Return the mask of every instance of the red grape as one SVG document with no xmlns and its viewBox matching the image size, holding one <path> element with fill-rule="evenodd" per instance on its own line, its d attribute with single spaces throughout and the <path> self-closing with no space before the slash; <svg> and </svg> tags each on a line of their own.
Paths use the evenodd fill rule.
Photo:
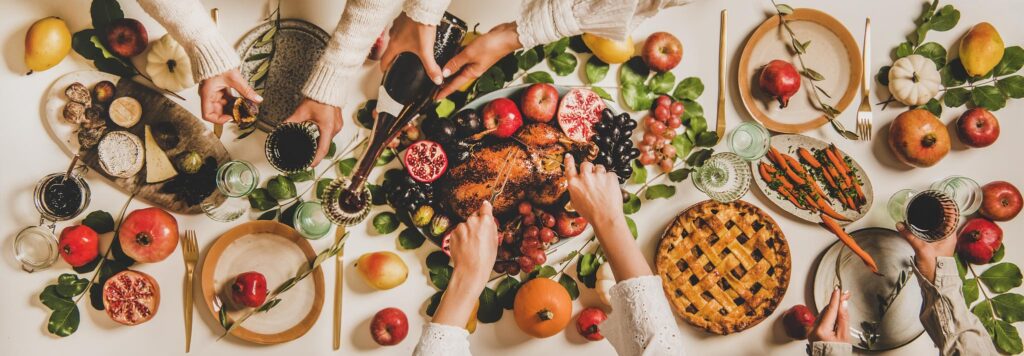
<svg viewBox="0 0 1024 356">
<path fill-rule="evenodd" d="M 531 215 L 532 213 L 532 206 L 529 202 L 525 201 L 521 201 L 518 207 L 518 211 L 520 215 Z"/>
<path fill-rule="evenodd" d="M 528 250 L 532 248 L 538 248 L 540 245 L 540 241 L 536 239 L 524 239 L 521 244 L 520 247 L 520 251 L 523 252 Z"/>
<path fill-rule="evenodd" d="M 642 141 L 642 144 L 650 146 L 651 145 L 653 145 L 661 139 L 656 135 L 651 133 L 644 133 Z"/>
<path fill-rule="evenodd" d="M 669 159 L 664 159 L 659 162 L 659 166 L 660 168 L 663 172 L 667 172 L 671 171 L 673 167 L 674 161 Z"/>
<path fill-rule="evenodd" d="M 524 255 L 532 260 L 535 264 L 540 265 L 546 263 L 547 256 L 544 250 L 538 249 L 532 249 L 525 252 Z"/>
<path fill-rule="evenodd" d="M 517 260 L 519 267 L 524 271 L 531 271 L 531 273 L 535 266 L 535 265 L 534 261 L 530 258 L 526 256 L 520 256 Z"/>
<path fill-rule="evenodd" d="M 667 124 L 668 128 L 672 129 L 676 129 L 680 127 L 681 125 L 681 120 L 677 117 L 673 117 L 668 120 L 666 124 Z"/>
<path fill-rule="evenodd" d="M 647 128 L 649 132 L 657 135 L 661 135 L 666 129 L 666 127 L 664 123 L 657 121 L 646 127 Z"/>
<path fill-rule="evenodd" d="M 658 105 L 654 111 L 654 117 L 659 121 L 663 122 L 667 121 L 670 117 L 670 111 L 668 107 L 666 106 L 662 106 Z"/>
<path fill-rule="evenodd" d="M 556 221 L 555 217 L 551 214 L 547 213 L 544 213 L 542 220 L 544 226 L 550 228 L 554 227 L 556 222 Z"/>
<path fill-rule="evenodd" d="M 671 140 L 676 136 L 677 132 L 674 130 L 670 129 L 666 129 L 662 134 L 663 137 L 667 140 Z"/>
<path fill-rule="evenodd" d="M 656 158 L 653 153 L 648 152 L 644 152 L 639 156 L 639 160 L 642 165 L 648 165 L 653 164 Z"/>
<path fill-rule="evenodd" d="M 673 101 L 672 98 L 667 95 L 662 95 L 657 98 L 656 103 L 658 107 L 663 107 L 668 108 L 672 105 Z"/>
<path fill-rule="evenodd" d="M 649 116 L 651 115 L 644 117 L 644 123 L 645 127 L 650 128 L 654 123 L 658 122 L 658 119 L 653 116 Z"/>
<path fill-rule="evenodd" d="M 557 237 L 555 235 L 553 230 L 549 228 L 545 227 L 546 228 L 541 229 L 539 235 L 540 240 L 545 243 L 552 243 L 556 241 L 557 241 Z"/>
<path fill-rule="evenodd" d="M 536 216 L 531 214 L 532 215 L 527 215 L 523 216 L 522 221 L 523 225 L 534 225 L 536 221 Z"/>
<path fill-rule="evenodd" d="M 666 145 L 661 149 L 661 153 L 668 158 L 675 158 L 677 153 L 675 147 L 671 145 Z"/>
<path fill-rule="evenodd" d="M 684 112 L 685 108 L 682 102 L 676 102 L 672 104 L 671 103 L 670 111 L 673 116 L 677 117 L 681 116 Z"/>
<path fill-rule="evenodd" d="M 519 274 L 520 270 L 520 265 L 517 263 L 510 263 L 507 269 L 507 273 L 511 275 L 515 275 Z"/>
<path fill-rule="evenodd" d="M 505 273 L 507 270 L 508 265 L 506 263 L 502 262 L 498 262 L 494 264 L 493 269 L 494 272 L 497 273 L 502 274 L 500 273 Z"/>
<path fill-rule="evenodd" d="M 530 240 L 534 240 L 538 238 L 538 236 L 539 230 L 537 226 L 529 226 L 524 230 L 523 237 L 525 239 Z"/>
</svg>

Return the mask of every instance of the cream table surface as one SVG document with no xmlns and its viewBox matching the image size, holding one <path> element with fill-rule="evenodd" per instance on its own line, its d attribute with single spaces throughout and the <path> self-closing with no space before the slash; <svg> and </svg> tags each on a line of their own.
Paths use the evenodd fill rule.
<svg viewBox="0 0 1024 356">
<path fill-rule="evenodd" d="M 152 321 L 135 327 L 120 327 L 84 303 L 80 329 L 69 338 L 56 338 L 46 333 L 47 309 L 38 302 L 38 293 L 60 273 L 71 271 L 63 261 L 43 273 L 26 274 L 18 268 L 10 252 L 15 234 L 23 227 L 37 222 L 38 214 L 32 206 L 31 189 L 38 178 L 66 167 L 68 159 L 43 127 L 41 99 L 49 85 L 62 74 L 92 66 L 74 53 L 53 69 L 25 77 L 22 43 L 27 27 L 38 18 L 54 15 L 66 19 L 73 32 L 90 26 L 89 1 L 24 1 L 0 0 L 3 64 L 0 68 L 0 102 L 4 112 L 0 134 L 0 282 L 0 355 L 104 354 L 109 355 L 171 355 L 184 353 L 180 286 L 183 271 L 177 250 L 166 262 L 135 267 L 155 276 L 164 287 L 161 312 Z M 398 250 L 395 235 L 379 236 L 363 225 L 351 229 L 355 235 L 345 251 L 344 318 L 342 336 L 344 354 L 411 354 L 424 320 L 425 301 L 432 293 L 422 260 L 435 248 L 428 245 L 413 251 L 397 251 L 410 267 L 410 278 L 400 288 L 373 293 L 351 266 L 357 256 L 372 250 Z M 1024 143 L 1017 135 L 1024 133 L 1024 101 L 1014 100 L 997 114 L 1002 126 L 1002 138 L 990 148 L 966 150 L 959 143 L 945 160 L 932 168 L 909 170 L 895 163 L 885 143 L 886 124 L 900 111 L 893 109 L 875 114 L 876 139 L 871 143 L 844 141 L 825 126 L 807 134 L 834 141 L 863 165 L 874 183 L 876 202 L 866 217 L 850 227 L 892 226 L 883 206 L 889 195 L 902 188 L 921 188 L 950 174 L 963 174 L 982 182 L 1004 179 L 1024 188 L 1024 168 L 1020 156 Z M 672 32 L 684 42 L 684 59 L 675 72 L 678 78 L 697 75 L 703 79 L 707 90 L 700 100 L 711 121 L 714 117 L 717 70 L 718 14 L 723 7 L 729 9 L 729 60 L 734 66 L 746 37 L 772 11 L 768 0 L 702 0 L 685 7 L 666 10 L 637 28 L 633 36 L 639 41 L 658 29 Z M 912 20 L 919 14 L 921 1 L 825 1 L 791 0 L 793 7 L 814 6 L 837 17 L 860 43 L 865 16 L 873 17 L 873 72 L 889 62 L 887 53 L 913 29 Z M 191 353 L 203 355 L 246 354 L 331 354 L 331 294 L 316 326 L 303 338 L 276 346 L 257 346 L 228 338 L 216 342 L 219 327 L 198 300 Z M 482 324 L 470 340 L 475 354 L 532 355 L 567 351 L 574 354 L 609 355 L 615 352 L 607 342 L 586 342 L 573 330 L 542 340 L 531 340 L 517 329 L 509 312 L 497 324 Z M 803 355 L 805 343 L 786 339 L 782 331 L 779 311 L 748 331 L 728 336 L 712 336 L 677 320 L 689 354 L 758 355 Z M 793 255 L 791 286 L 779 309 L 802 303 L 811 304 L 810 283 L 815 261 L 836 238 L 817 226 L 799 221 L 767 203 L 759 192 L 752 192 L 744 199 L 769 210 L 787 235 Z M 943 1 L 956 4 L 963 14 L 959 27 L 947 33 L 929 33 L 929 38 L 951 47 L 970 25 L 984 20 L 994 23 L 1008 45 L 1024 44 L 1024 26 L 1018 17 L 1022 5 L 1015 0 Z M 653 257 L 658 237 L 673 215 L 705 197 L 686 182 L 673 199 L 647 202 L 638 216 L 639 244 L 650 261 Z M 234 42 L 267 14 L 265 1 L 206 0 L 205 6 L 221 8 L 221 32 Z M 400 307 L 410 316 L 409 338 L 396 347 L 378 347 L 369 339 L 368 321 L 377 310 L 387 307 Z M 480 22 L 482 30 L 514 18 L 520 1 L 486 1 L 454 0 L 450 11 L 471 23 Z M 302 18 L 332 31 L 344 6 L 342 1 L 291 1 L 282 6 L 284 17 Z M 87 176 L 93 190 L 91 210 L 117 211 L 127 196 L 93 172 Z M 234 157 L 255 162 L 267 178 L 273 172 L 262 156 L 262 133 L 238 143 L 228 134 L 223 140 Z M 213 222 L 202 216 L 178 216 L 182 228 L 198 229 L 202 248 L 233 225 Z M 374 64 L 365 65 L 344 116 L 351 118 L 357 104 L 373 93 L 380 76 Z M 1018 233 L 1024 230 L 1024 217 L 1001 225 L 1006 233 L 1008 261 L 1024 262 L 1024 249 Z M 121 0 L 127 15 L 145 23 L 153 40 L 165 32 L 154 20 L 145 15 L 135 1 Z M 743 108 L 734 85 L 726 108 L 729 127 L 751 119 Z M 937 351 L 928 337 L 921 337 L 907 346 L 887 353 L 892 355 L 933 354 Z M 344 130 L 335 140 L 342 146 L 359 131 L 348 118 Z M 584 290 L 575 307 L 600 303 L 592 290 Z M 195 91 L 187 89 L 185 106 L 194 113 L 200 110 Z M 855 106 L 840 117 L 853 128 Z M 961 110 L 948 110 L 941 119 L 951 123 Z M 578 84 L 577 76 L 556 79 L 559 83 Z M 330 238 L 312 242 L 317 250 L 328 246 Z M 324 270 L 327 281 L 333 281 L 333 266 Z M 142 202 L 134 202 L 132 209 L 146 206 Z M 604 84 L 615 85 L 611 74 Z"/>
</svg>

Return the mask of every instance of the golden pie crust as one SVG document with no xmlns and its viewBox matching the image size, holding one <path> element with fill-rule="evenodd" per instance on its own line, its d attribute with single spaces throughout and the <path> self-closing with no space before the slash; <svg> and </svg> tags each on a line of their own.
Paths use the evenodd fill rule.
<svg viewBox="0 0 1024 356">
<path fill-rule="evenodd" d="M 788 244 L 781 230 L 772 218 L 753 205 L 742 201 L 723 203 L 710 200 L 696 204 L 684 211 L 673 220 L 660 241 L 656 258 L 657 273 L 661 276 L 666 295 L 676 313 L 689 323 L 712 333 L 723 335 L 742 331 L 759 323 L 775 310 L 787 290 L 790 276 L 791 260 Z"/>
</svg>

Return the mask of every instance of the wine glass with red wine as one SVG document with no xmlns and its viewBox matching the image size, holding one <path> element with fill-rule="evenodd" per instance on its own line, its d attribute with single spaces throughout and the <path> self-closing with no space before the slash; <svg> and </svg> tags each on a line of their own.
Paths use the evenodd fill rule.
<svg viewBox="0 0 1024 356">
<path fill-rule="evenodd" d="M 961 212 L 956 202 L 949 196 L 941 191 L 935 190 L 928 190 L 917 192 L 907 189 L 898 192 L 891 197 L 887 206 L 890 215 L 895 221 L 904 223 L 914 236 L 926 241 L 932 242 L 942 240 L 952 235 L 959 223 Z"/>
</svg>

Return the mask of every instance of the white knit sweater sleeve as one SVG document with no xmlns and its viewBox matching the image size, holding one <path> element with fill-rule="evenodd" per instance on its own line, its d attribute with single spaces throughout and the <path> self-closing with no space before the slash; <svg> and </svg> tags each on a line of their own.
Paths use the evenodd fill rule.
<svg viewBox="0 0 1024 356">
<path fill-rule="evenodd" d="M 457 327 L 441 324 L 429 323 L 424 328 L 419 341 L 413 353 L 414 356 L 471 356 L 468 338 L 469 334 L 467 330 Z"/>
<path fill-rule="evenodd" d="M 657 276 L 644 276 L 621 281 L 610 289 L 610 297 L 613 311 L 601 327 L 602 333 L 614 347 L 618 355 L 632 356 L 637 355 L 669 355 L 680 356 L 684 355 L 682 340 L 672 312 L 663 291 L 661 278 Z"/>
<path fill-rule="evenodd" d="M 654 15 L 660 10 L 668 7 L 684 5 L 694 0 L 524 0 L 521 16 L 516 22 L 519 39 L 525 49 L 558 40 L 564 37 L 588 33 L 615 40 L 622 40 L 644 20 Z"/>
<path fill-rule="evenodd" d="M 344 104 L 349 88 L 355 86 L 347 79 L 357 71 L 364 62 L 373 44 L 398 12 L 403 8 L 414 21 L 436 25 L 440 20 L 450 0 L 349 0 L 338 24 L 327 47 L 314 67 L 302 91 L 305 96 L 318 102 L 340 107 Z"/>
<path fill-rule="evenodd" d="M 193 77 L 197 80 L 203 80 L 222 73 L 240 65 L 239 56 L 218 31 L 209 14 L 198 0 L 138 0 L 143 10 L 159 22 L 177 42 L 181 44 L 190 58 L 192 63 Z"/>
</svg>

